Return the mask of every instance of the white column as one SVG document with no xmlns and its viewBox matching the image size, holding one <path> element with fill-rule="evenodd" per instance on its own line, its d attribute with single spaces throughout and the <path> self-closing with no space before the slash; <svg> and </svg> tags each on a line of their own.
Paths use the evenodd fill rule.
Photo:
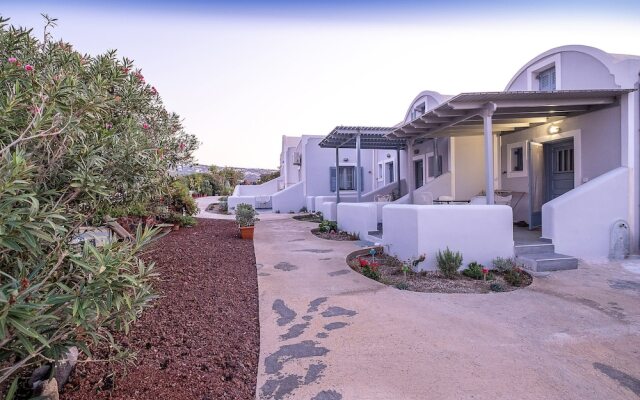
<svg viewBox="0 0 640 400">
<path fill-rule="evenodd" d="M 485 162 L 486 192 L 486 202 L 489 206 L 495 204 L 494 181 L 494 146 L 492 128 L 492 116 L 496 109 L 496 103 L 489 102 L 485 107 L 481 114 L 482 114 L 484 125 L 484 140 Z"/>
<path fill-rule="evenodd" d="M 335 158 L 336 164 L 336 182 L 335 180 L 336 188 L 336 203 L 337 205 L 340 201 L 340 197 L 339 178 L 339 147 L 336 147 L 336 155 L 335 153 L 336 160 Z"/>
<path fill-rule="evenodd" d="M 413 152 L 413 148 L 414 140 L 412 139 L 407 140 L 408 144 L 407 149 L 407 185 L 409 197 L 409 204 L 414 204 L 414 200 L 415 180 L 414 174 L 415 172 L 412 164 Z"/>
<path fill-rule="evenodd" d="M 359 132 L 356 137 L 356 157 L 357 161 L 356 174 L 356 180 L 357 200 L 358 204 L 361 200 L 362 181 L 361 166 L 361 138 Z"/>
</svg>

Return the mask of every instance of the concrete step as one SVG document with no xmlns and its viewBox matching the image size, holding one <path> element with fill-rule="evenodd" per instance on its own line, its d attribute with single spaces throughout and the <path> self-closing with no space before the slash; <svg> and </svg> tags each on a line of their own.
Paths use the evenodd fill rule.
<svg viewBox="0 0 640 400">
<path fill-rule="evenodd" d="M 554 271 L 576 269 L 578 268 L 578 260 L 573 257 L 556 253 L 535 253 L 531 254 L 525 254 L 517 256 L 516 259 L 519 263 L 523 264 L 526 268 L 536 272 Z"/>
<path fill-rule="evenodd" d="M 556 252 L 553 244 L 549 243 L 530 243 L 528 244 L 518 244 L 514 246 L 514 252 L 515 256 L 527 254 L 552 253 Z"/>
</svg>

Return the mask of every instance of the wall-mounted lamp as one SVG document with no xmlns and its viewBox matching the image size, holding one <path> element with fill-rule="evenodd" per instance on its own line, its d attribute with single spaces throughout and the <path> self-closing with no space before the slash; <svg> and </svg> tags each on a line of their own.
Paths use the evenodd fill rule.
<svg viewBox="0 0 640 400">
<path fill-rule="evenodd" d="M 391 154 L 389 153 L 387 153 L 386 156 L 387 158 L 391 158 Z"/>
<path fill-rule="evenodd" d="M 548 133 L 551 134 L 556 134 L 560 133 L 561 130 L 559 126 L 557 125 L 550 125 L 548 129 Z"/>
<path fill-rule="evenodd" d="M 350 160 L 347 158 L 343 158 L 343 162 L 347 162 Z"/>
</svg>

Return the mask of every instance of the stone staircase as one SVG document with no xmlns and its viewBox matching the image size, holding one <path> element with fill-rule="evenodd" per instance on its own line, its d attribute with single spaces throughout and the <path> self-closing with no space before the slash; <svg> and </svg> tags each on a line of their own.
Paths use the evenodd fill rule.
<svg viewBox="0 0 640 400">
<path fill-rule="evenodd" d="M 555 253 L 555 247 L 549 239 L 540 238 L 536 243 L 522 243 L 514 245 L 514 252 L 517 261 L 525 266 L 526 268 L 536 272 L 541 272 L 578 269 L 578 260 L 571 256 Z"/>
</svg>

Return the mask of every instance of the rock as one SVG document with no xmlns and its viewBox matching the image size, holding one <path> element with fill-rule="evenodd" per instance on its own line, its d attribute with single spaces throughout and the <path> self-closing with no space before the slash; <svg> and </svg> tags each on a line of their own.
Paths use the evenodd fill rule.
<svg viewBox="0 0 640 400">
<path fill-rule="evenodd" d="M 72 371 L 76 364 L 77 364 L 79 352 L 77 347 L 73 346 L 73 347 L 68 348 L 66 353 L 60 360 L 55 363 L 55 378 L 58 384 L 59 390 L 61 390 L 67 382 Z"/>
<path fill-rule="evenodd" d="M 55 378 L 52 378 L 43 382 L 42 387 L 42 391 L 39 397 L 45 400 L 59 400 L 58 383 Z"/>
<path fill-rule="evenodd" d="M 33 389 L 31 390 L 35 390 L 43 383 L 41 382 L 48 379 L 51 370 L 51 366 L 47 364 L 44 364 L 33 371 L 28 381 L 28 385 Z"/>
</svg>

